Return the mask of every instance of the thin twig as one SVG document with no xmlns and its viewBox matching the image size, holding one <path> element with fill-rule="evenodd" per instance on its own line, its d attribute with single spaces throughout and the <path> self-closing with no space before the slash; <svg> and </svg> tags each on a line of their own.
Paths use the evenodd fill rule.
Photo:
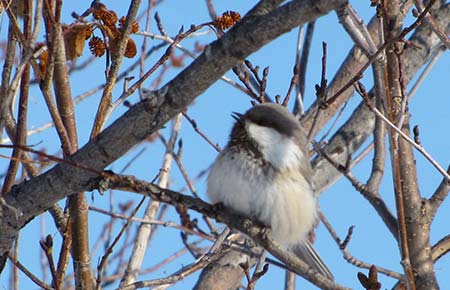
<svg viewBox="0 0 450 290">
<path fill-rule="evenodd" d="M 307 140 L 310 142 L 312 139 L 316 129 L 316 126 L 320 111 L 327 108 L 327 81 L 326 77 L 327 57 L 327 46 L 326 42 L 322 42 L 322 59 L 321 74 L 321 78 L 320 85 L 315 85 L 317 101 L 319 105 L 317 108 L 316 114 L 312 125 L 308 133 Z"/>
<path fill-rule="evenodd" d="M 305 92 L 306 74 L 307 67 L 309 56 L 310 51 L 312 44 L 312 40 L 315 24 L 315 20 L 307 24 L 305 39 L 303 47 L 301 51 L 301 55 L 297 61 L 300 70 L 299 75 L 298 84 L 296 88 L 297 90 L 297 95 L 296 102 L 294 106 L 294 111 L 292 112 L 296 115 L 302 115 L 304 110 L 303 104 L 302 104 Z"/>
<path fill-rule="evenodd" d="M 363 88 L 362 84 L 358 82 L 358 85 L 354 86 L 365 101 L 371 111 L 375 113 L 379 117 L 391 128 L 396 132 L 416 149 L 443 175 L 446 180 L 450 182 L 450 174 L 446 172 L 424 148 L 424 147 L 418 144 L 401 130 L 398 128 L 381 113 L 378 109 L 374 107 L 367 93 Z"/>
<path fill-rule="evenodd" d="M 374 265 L 359 260 L 352 256 L 349 251 L 347 247 L 341 247 L 342 243 L 341 240 L 329 221 L 325 217 L 321 212 L 320 217 L 322 222 L 335 241 L 339 247 L 344 256 L 345 260 L 357 267 L 361 268 L 370 269 Z M 379 272 L 385 275 L 399 280 L 403 280 L 404 276 L 394 271 L 382 267 L 376 266 Z"/>
<path fill-rule="evenodd" d="M 195 262 L 182 268 L 182 269 L 167 277 L 153 280 L 141 281 L 126 285 L 120 287 L 120 290 L 131 290 L 148 287 L 169 284 L 173 284 L 183 279 L 208 265 L 211 261 L 217 257 L 217 255 L 203 255 L 199 260 Z"/>
<path fill-rule="evenodd" d="M 126 93 L 127 95 L 131 95 L 135 90 L 141 86 L 144 81 L 160 67 L 163 63 L 169 59 L 169 57 L 172 53 L 173 49 L 177 44 L 190 35 L 206 26 L 210 25 L 210 23 L 205 23 L 195 26 L 191 26 L 190 29 L 185 32 L 181 29 L 180 30 L 174 39 L 170 44 L 166 50 L 166 51 L 154 65 L 137 81 L 132 85 L 131 85 L 129 89 Z"/>
<path fill-rule="evenodd" d="M 8 257 L 13 264 L 18 268 L 38 286 L 41 288 L 48 290 L 54 290 L 54 289 L 42 281 L 38 278 L 32 273 L 22 264 L 14 257 L 9 253 L 8 252 Z"/>
<path fill-rule="evenodd" d="M 210 20 L 215 20 L 217 18 L 217 14 L 214 7 L 212 0 L 206 0 L 206 2 L 210 18 L 212 19 Z"/>
<path fill-rule="evenodd" d="M 109 216 L 113 218 L 127 220 L 131 220 L 132 222 L 136 222 L 162 226 L 176 229 L 187 232 L 191 234 L 196 235 L 204 239 L 214 240 L 214 238 L 201 232 L 196 231 L 184 226 L 178 224 L 174 222 L 148 219 L 146 218 L 138 218 L 134 216 L 129 216 L 122 214 L 109 211 L 90 205 L 89 210 L 102 214 Z"/>
<path fill-rule="evenodd" d="M 357 180 L 351 172 L 347 165 L 342 165 L 337 162 L 333 159 L 315 142 L 313 145 L 317 153 L 322 156 L 331 164 L 350 181 L 357 191 L 361 193 L 370 203 L 377 212 L 393 236 L 396 238 L 398 237 L 398 232 L 397 223 L 396 219 L 390 211 L 389 207 L 386 204 L 378 192 L 370 191 L 364 184 Z"/>
<path fill-rule="evenodd" d="M 125 274 L 122 278 L 120 284 L 122 286 L 134 282 L 136 279 L 137 272 L 141 267 L 143 261 L 141 258 L 150 241 L 154 237 L 154 233 L 158 228 L 157 226 L 153 227 L 147 224 L 141 224 L 138 229 L 134 243 L 131 256 L 127 264 L 127 268 Z M 182 122 L 182 115 L 178 114 L 174 119 L 169 141 L 166 145 L 166 149 L 164 154 L 161 171 L 159 177 L 158 186 L 168 187 L 169 175 L 172 164 L 174 148 Z M 160 207 L 160 202 L 156 200 L 152 200 L 147 206 L 143 216 L 148 219 L 154 219 Z"/>
<path fill-rule="evenodd" d="M 282 106 L 286 107 L 289 101 L 291 93 L 293 89 L 298 81 L 299 72 L 299 68 L 298 65 L 295 65 L 293 71 L 293 75 L 287 92 L 283 102 L 282 101 Z"/>
<path fill-rule="evenodd" d="M 103 127 L 106 121 L 109 116 L 108 112 L 110 108 L 112 101 L 112 92 L 115 85 L 117 81 L 118 73 L 122 63 L 123 57 L 128 39 L 131 32 L 131 29 L 141 2 L 141 0 L 131 0 L 129 8 L 125 22 L 123 26 L 122 33 L 120 40 L 117 44 L 117 53 L 113 57 L 111 66 L 108 75 L 108 79 L 103 92 L 95 119 L 91 134 L 91 138 L 93 138 L 99 134 Z"/>
<path fill-rule="evenodd" d="M 358 47 L 369 57 L 376 52 L 377 48 L 367 28 L 364 24 L 361 18 L 354 9 L 348 2 L 346 5 L 341 8 L 337 10 L 337 14 L 340 21 L 346 31 L 350 36 L 357 47 Z"/>
<path fill-rule="evenodd" d="M 430 220 L 432 220 L 437 211 L 442 204 L 444 202 L 448 195 L 450 190 L 450 182 L 444 178 L 441 182 L 438 187 L 430 198 L 429 201 L 429 205 L 430 203 L 431 210 L 430 214 L 431 216 Z M 448 166 L 447 172 L 450 174 L 450 166 Z"/>
<path fill-rule="evenodd" d="M 389 39 L 384 42 L 378 49 L 360 69 L 347 83 L 332 96 L 328 98 L 327 103 L 328 105 L 332 103 L 345 91 L 349 88 L 356 82 L 361 79 L 363 73 L 378 57 L 386 48 L 394 43 L 399 41 L 403 41 L 404 37 L 413 30 L 420 25 L 423 19 L 431 8 L 436 0 L 431 0 L 427 6 L 414 23 L 409 26 L 405 28 L 395 37 Z"/>
<path fill-rule="evenodd" d="M 101 289 L 101 286 L 103 274 L 103 270 L 110 255 L 113 251 L 113 249 L 120 239 L 124 233 L 125 231 L 131 223 L 132 219 L 136 214 L 138 210 L 139 210 L 146 198 L 142 197 L 140 201 L 133 211 L 120 231 L 114 240 L 111 244 L 107 249 L 102 257 L 98 266 L 97 267 L 97 271 L 96 288 L 97 290 Z"/>
<path fill-rule="evenodd" d="M 417 90 L 422 84 L 425 79 L 431 71 L 432 68 L 437 61 L 442 55 L 445 50 L 446 52 L 446 48 L 442 45 L 431 57 L 430 61 L 425 65 L 425 67 L 418 77 L 416 81 L 408 93 L 408 98 L 412 98 L 412 97 L 416 92 Z"/>
<path fill-rule="evenodd" d="M 201 131 L 196 122 L 194 119 L 190 118 L 186 111 L 183 111 L 182 113 L 183 115 L 188 121 L 196 132 L 209 144 L 218 152 L 220 152 L 222 151 L 221 147 L 216 144 L 218 143 L 215 143 L 212 141 Z"/>
<path fill-rule="evenodd" d="M 173 155 L 177 165 L 179 168 L 185 180 L 187 185 L 193 196 L 198 198 L 199 197 L 191 179 L 188 174 L 185 168 L 181 159 L 182 149 L 182 143 L 180 138 L 179 145 L 179 149 L 177 153 Z M 216 233 L 218 231 L 217 230 L 212 221 L 206 216 L 202 217 L 212 233 Z"/>
<path fill-rule="evenodd" d="M 184 245 L 183 247 L 172 254 L 163 260 L 156 264 L 148 268 L 144 269 L 140 271 L 140 274 L 145 274 L 157 271 L 161 269 L 164 266 L 168 264 L 188 252 L 188 248 Z M 202 240 L 204 239 L 199 239 L 199 240 L 192 242 L 191 245 L 195 245 L 199 244 L 204 241 Z"/>
<path fill-rule="evenodd" d="M 436 23 L 436 22 L 430 14 L 426 14 L 424 18 L 423 22 L 430 27 L 431 30 L 440 38 L 443 43 L 447 48 L 448 49 L 450 49 L 450 39 L 445 31 L 445 29 Z M 419 13 L 423 13 L 424 7 L 424 3 L 420 0 L 413 0 L 413 2 L 417 9 Z"/>
</svg>

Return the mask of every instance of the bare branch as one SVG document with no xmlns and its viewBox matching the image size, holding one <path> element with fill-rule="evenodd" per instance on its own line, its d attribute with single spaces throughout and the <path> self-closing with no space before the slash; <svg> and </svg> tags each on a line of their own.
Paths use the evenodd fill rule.
<svg viewBox="0 0 450 290">
<path fill-rule="evenodd" d="M 43 282 L 34 275 L 24 266 L 14 257 L 9 254 L 8 253 L 8 258 L 13 262 L 16 267 L 17 267 L 24 273 L 37 285 L 43 289 L 48 290 L 53 290 L 53 288 Z"/>
<path fill-rule="evenodd" d="M 435 262 L 441 258 L 450 251 L 450 236 L 447 235 L 436 243 L 432 248 L 432 257 L 434 262 Z"/>
<path fill-rule="evenodd" d="M 167 189 L 163 189 L 153 184 L 142 181 L 130 176 L 111 175 L 110 177 L 99 182 L 101 192 L 107 188 L 113 188 L 121 190 L 134 192 L 150 196 L 152 199 L 177 206 L 182 206 L 199 212 L 217 220 L 225 223 L 249 236 L 254 240 L 263 246 L 273 255 L 287 264 L 293 271 L 302 276 L 323 289 L 348 289 L 338 285 L 308 266 L 305 262 L 283 250 L 269 237 L 267 230 L 245 218 L 240 217 L 229 213 L 225 210 L 217 211 L 215 207 L 210 205 L 202 200 L 183 195 Z"/>
<path fill-rule="evenodd" d="M 332 236 L 336 243 L 339 247 L 344 256 L 344 259 L 353 265 L 360 268 L 370 269 L 374 265 L 369 263 L 359 260 L 353 256 L 351 254 L 347 248 L 347 244 L 349 243 L 351 235 L 350 229 L 352 229 L 352 227 L 349 228 L 349 233 L 346 238 L 344 242 L 342 242 L 338 235 L 330 223 L 322 213 L 320 219 L 324 224 L 328 231 Z M 404 276 L 398 273 L 388 269 L 381 267 L 377 266 L 378 271 L 383 274 L 400 280 L 404 280 Z"/>
<path fill-rule="evenodd" d="M 138 272 L 142 264 L 144 255 L 151 236 L 154 229 L 150 224 L 141 224 L 139 227 L 132 253 L 128 262 L 126 271 L 120 283 L 121 287 L 135 282 Z M 166 187 L 168 183 L 173 158 L 172 156 L 182 121 L 182 115 L 178 114 L 174 120 L 172 130 L 169 141 L 167 145 L 162 166 L 163 170 L 160 175 L 158 185 L 162 187 Z M 152 200 L 147 206 L 143 217 L 146 219 L 154 219 L 160 207 L 159 201 Z"/>
<path fill-rule="evenodd" d="M 429 200 L 430 209 L 430 213 L 429 213 L 432 219 L 436 215 L 437 211 L 447 197 L 449 193 L 450 189 L 450 183 L 448 179 L 444 178 L 439 185 Z M 447 169 L 447 173 L 450 174 L 450 165 Z"/>
</svg>

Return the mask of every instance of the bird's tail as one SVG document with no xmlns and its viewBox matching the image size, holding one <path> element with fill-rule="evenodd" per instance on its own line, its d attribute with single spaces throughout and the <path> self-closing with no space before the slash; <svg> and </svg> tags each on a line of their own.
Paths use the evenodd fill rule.
<svg viewBox="0 0 450 290">
<path fill-rule="evenodd" d="M 330 279 L 334 280 L 334 276 L 329 269 L 325 264 L 318 254 L 309 241 L 306 240 L 301 243 L 290 247 L 291 251 L 311 267 L 326 277 Z"/>
</svg>

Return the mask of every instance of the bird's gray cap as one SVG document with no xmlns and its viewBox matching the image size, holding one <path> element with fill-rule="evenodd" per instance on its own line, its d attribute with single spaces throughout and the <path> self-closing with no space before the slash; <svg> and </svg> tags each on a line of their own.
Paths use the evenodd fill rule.
<svg viewBox="0 0 450 290">
<path fill-rule="evenodd" d="M 239 117 L 244 120 L 248 120 L 258 125 L 266 127 L 272 128 L 278 132 L 287 136 L 299 138 L 305 140 L 302 142 L 306 142 L 305 138 L 306 138 L 304 131 L 299 122 L 286 108 L 280 105 L 271 103 L 266 103 L 257 105 L 248 110 L 244 115 Z"/>
</svg>

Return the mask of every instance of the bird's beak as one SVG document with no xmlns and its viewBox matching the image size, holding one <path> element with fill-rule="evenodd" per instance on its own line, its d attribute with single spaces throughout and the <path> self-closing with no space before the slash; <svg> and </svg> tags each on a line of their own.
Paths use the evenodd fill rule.
<svg viewBox="0 0 450 290">
<path fill-rule="evenodd" d="M 241 119 L 243 116 L 243 114 L 236 112 L 232 112 L 231 116 L 238 122 L 240 122 L 243 120 Z"/>
</svg>

